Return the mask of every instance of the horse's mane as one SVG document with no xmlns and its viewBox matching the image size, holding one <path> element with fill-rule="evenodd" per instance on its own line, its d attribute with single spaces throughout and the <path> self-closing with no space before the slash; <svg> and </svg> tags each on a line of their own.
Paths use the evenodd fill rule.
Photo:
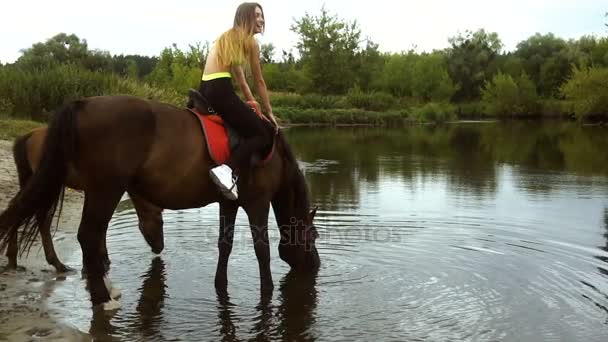
<svg viewBox="0 0 608 342">
<path fill-rule="evenodd" d="M 286 181 L 285 183 L 293 193 L 294 206 L 297 211 L 301 211 L 302 217 L 306 217 L 310 206 L 309 194 L 307 184 L 304 176 L 298 165 L 297 161 L 292 150 L 281 131 L 280 130 L 277 136 L 277 140 L 281 147 L 283 161 L 287 167 L 283 168 L 283 176 Z"/>
</svg>

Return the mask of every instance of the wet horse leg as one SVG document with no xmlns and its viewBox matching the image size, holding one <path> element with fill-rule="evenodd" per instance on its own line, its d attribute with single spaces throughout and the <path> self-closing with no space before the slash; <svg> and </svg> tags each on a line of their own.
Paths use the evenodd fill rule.
<svg viewBox="0 0 608 342">
<path fill-rule="evenodd" d="M 146 200 L 141 196 L 130 193 L 128 194 L 134 206 L 138 219 L 138 227 L 145 240 L 151 248 L 154 253 L 160 254 L 164 248 L 162 208 L 156 206 Z M 102 254 L 105 271 L 108 272 L 111 264 L 108 253 L 106 239 L 108 234 L 104 234 L 102 241 L 100 243 L 100 250 Z M 86 267 L 83 267 L 83 273 L 86 273 Z"/>
<path fill-rule="evenodd" d="M 52 237 L 50 230 L 52 221 L 49 217 L 48 220 L 43 213 L 37 213 L 37 221 L 40 222 L 40 234 L 47 263 L 53 266 L 58 273 L 67 272 L 72 270 L 60 261 L 54 249 Z M 6 255 L 9 259 L 7 267 L 9 269 L 17 269 L 18 239 L 18 237 L 16 233 L 11 236 L 7 250 Z"/>
<path fill-rule="evenodd" d="M 163 209 L 149 202 L 141 196 L 129 192 L 129 196 L 133 204 L 137 214 L 139 223 L 138 225 L 139 229 L 145 240 L 155 254 L 160 254 L 164 248 L 163 223 L 162 213 Z"/>
<path fill-rule="evenodd" d="M 268 237 L 268 216 L 270 204 L 268 201 L 262 204 L 258 203 L 245 209 L 248 215 L 254 246 L 256 256 L 258 261 L 259 267 L 261 286 L 262 292 L 271 292 L 273 289 L 273 283 L 270 268 L 270 251 Z"/>
<path fill-rule="evenodd" d="M 220 225 L 218 241 L 218 247 L 219 253 L 215 279 L 215 286 L 217 291 L 224 292 L 227 290 L 227 267 L 230 254 L 233 246 L 234 228 L 238 207 L 237 203 L 224 201 L 220 203 L 219 223 Z"/>
<path fill-rule="evenodd" d="M 50 231 L 52 222 L 52 218 L 45 218 L 45 214 L 37 214 L 37 219 L 40 224 L 40 234 L 47 263 L 53 266 L 56 270 L 56 271 L 61 273 L 64 272 L 72 271 L 72 268 L 68 267 L 60 261 L 55 252 L 51 233 Z"/>
<path fill-rule="evenodd" d="M 90 293 L 92 305 L 95 306 L 101 304 L 108 310 L 118 308 L 119 304 L 111 299 L 108 289 L 104 282 L 105 271 L 103 263 L 104 257 L 100 247 L 107 230 L 108 224 L 123 192 L 119 190 L 110 191 L 106 190 L 97 192 L 89 191 L 85 192 L 85 199 L 82 217 L 78 232 L 78 240 L 81 246 L 83 257 L 83 263 L 87 271 L 87 285 Z"/>
<path fill-rule="evenodd" d="M 107 234 L 104 234 L 103 238 L 100 244 L 100 252 L 103 257 L 103 261 L 104 269 L 106 273 L 109 272 L 111 262 L 109 258 L 107 247 L 107 241 L 106 243 L 107 238 Z"/>
<path fill-rule="evenodd" d="M 18 248 L 17 233 L 11 235 L 8 246 L 7 247 L 6 255 L 8 259 L 8 263 L 6 267 L 6 269 L 11 270 L 16 270 L 17 268 L 17 261 Z"/>
</svg>

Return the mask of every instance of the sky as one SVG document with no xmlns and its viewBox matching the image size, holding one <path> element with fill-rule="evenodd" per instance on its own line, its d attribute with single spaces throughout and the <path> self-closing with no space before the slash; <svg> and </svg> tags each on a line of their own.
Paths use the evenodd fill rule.
<svg viewBox="0 0 608 342">
<path fill-rule="evenodd" d="M 266 33 L 259 38 L 260 43 L 272 43 L 277 51 L 294 49 L 298 36 L 289 29 L 293 22 L 307 13 L 314 16 L 319 15 L 323 6 L 330 13 L 345 21 L 357 21 L 363 37 L 369 37 L 383 52 L 398 52 L 413 49 L 419 52 L 448 47 L 448 38 L 468 30 L 475 31 L 482 28 L 489 32 L 497 32 L 507 52 L 514 49 L 518 43 L 537 33 L 553 33 L 562 39 L 578 38 L 584 35 L 608 36 L 607 22 L 608 2 L 604 0 L 397 0 L 358 1 L 354 0 L 265 0 L 258 2 L 263 6 L 266 20 Z M 175 43 L 181 49 L 186 49 L 189 44 L 212 42 L 224 31 L 231 27 L 235 9 L 243 1 L 223 0 L 174 0 L 170 1 L 145 0 L 56 0 L 50 1 L 16 0 L 4 0 L 0 14 L 0 63 L 14 62 L 21 54 L 20 50 L 30 47 L 35 43 L 44 41 L 59 33 L 74 34 L 87 41 L 89 48 L 108 51 L 112 54 L 134 54 L 158 56 L 163 49 Z"/>
</svg>

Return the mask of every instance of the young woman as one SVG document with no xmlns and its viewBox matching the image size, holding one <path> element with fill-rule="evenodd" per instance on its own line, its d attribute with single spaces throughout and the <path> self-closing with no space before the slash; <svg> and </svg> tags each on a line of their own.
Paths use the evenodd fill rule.
<svg viewBox="0 0 608 342">
<path fill-rule="evenodd" d="M 235 15 L 233 27 L 221 35 L 211 49 L 206 62 L 200 87 L 200 91 L 224 120 L 240 134 L 243 139 L 226 164 L 220 165 L 210 170 L 210 176 L 228 199 L 236 200 L 238 196 L 235 173 L 241 168 L 248 165 L 253 153 L 272 143 L 272 130 L 256 115 L 254 111 L 237 96 L 232 86 L 231 77 L 235 77 L 247 101 L 255 101 L 244 75 L 243 66 L 248 63 L 252 71 L 257 91 L 262 103 L 263 109 L 272 123 L 278 128 L 270 103 L 265 82 L 263 78 L 260 63 L 260 51 L 253 34 L 264 32 L 265 24 L 263 9 L 258 3 L 246 2 L 238 7 Z"/>
</svg>

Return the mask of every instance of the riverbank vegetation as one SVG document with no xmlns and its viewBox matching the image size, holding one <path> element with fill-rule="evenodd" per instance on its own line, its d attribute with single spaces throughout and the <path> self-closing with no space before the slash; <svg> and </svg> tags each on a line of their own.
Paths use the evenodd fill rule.
<svg viewBox="0 0 608 342">
<path fill-rule="evenodd" d="M 505 51 L 497 33 L 482 30 L 460 33 L 448 38 L 449 48 L 427 52 L 410 51 L 396 52 L 381 52 L 379 46 L 370 38 L 364 38 L 358 23 L 340 18 L 322 9 L 318 15 L 306 15 L 294 20 L 291 29 L 300 37 L 294 49 L 277 52 L 272 44 L 262 45 L 263 70 L 275 112 L 283 122 L 298 124 L 393 124 L 407 122 L 440 122 L 461 119 L 540 117 L 573 118 L 583 120 L 608 118 L 608 37 L 587 36 L 566 40 L 549 33 L 536 33 L 518 44 L 514 51 Z M 184 106 L 187 89 L 197 87 L 210 45 L 197 43 L 182 51 L 175 45 L 166 48 L 157 56 L 121 55 L 90 49 L 86 40 L 74 35 L 61 33 L 45 41 L 33 44 L 14 63 L 0 64 L 0 116 L 45 122 L 49 113 L 67 100 L 88 96 L 111 94 L 130 94 Z"/>
</svg>

